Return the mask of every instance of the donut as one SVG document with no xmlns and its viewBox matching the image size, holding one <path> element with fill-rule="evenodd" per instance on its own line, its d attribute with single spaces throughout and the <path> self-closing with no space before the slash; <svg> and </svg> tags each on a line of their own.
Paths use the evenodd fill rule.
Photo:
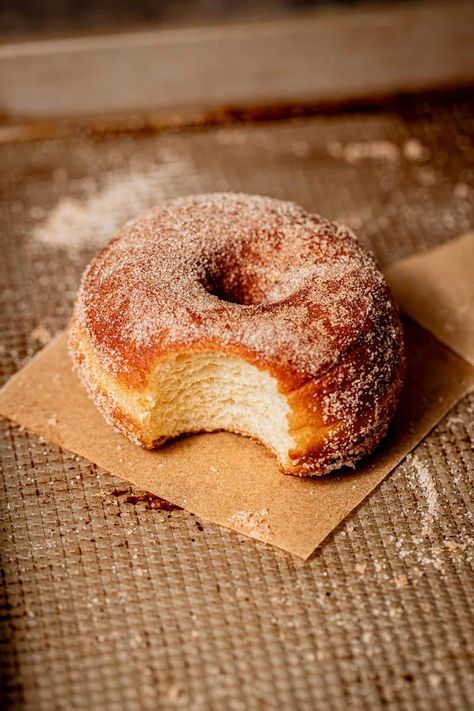
<svg viewBox="0 0 474 711">
<path fill-rule="evenodd" d="M 226 192 L 184 197 L 161 203 L 140 219 L 130 222 L 102 249 L 85 271 L 76 301 L 69 336 L 70 353 L 78 374 L 105 419 L 136 443 L 151 450 L 182 434 L 223 430 L 246 435 L 259 441 L 275 454 L 284 473 L 302 476 L 323 474 L 355 463 L 375 448 L 385 434 L 396 409 L 403 378 L 404 362 L 402 332 L 398 312 L 389 288 L 372 257 L 347 228 L 307 212 L 296 204 L 267 197 Z"/>
</svg>

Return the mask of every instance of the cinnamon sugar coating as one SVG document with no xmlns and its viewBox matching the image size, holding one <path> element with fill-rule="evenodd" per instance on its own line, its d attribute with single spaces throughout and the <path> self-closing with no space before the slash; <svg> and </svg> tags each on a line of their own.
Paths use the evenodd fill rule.
<svg viewBox="0 0 474 711">
<path fill-rule="evenodd" d="M 272 374 L 291 406 L 289 425 L 297 445 L 290 454 L 292 474 L 318 474 L 355 461 L 373 448 L 384 434 L 395 409 L 401 385 L 403 350 L 400 321 L 388 287 L 374 260 L 347 229 L 305 211 L 293 203 L 244 194 L 218 193 L 176 199 L 162 204 L 141 219 L 127 224 L 93 261 L 83 277 L 73 320 L 71 350 L 80 374 L 104 412 L 125 432 L 139 439 L 139 423 L 121 423 L 120 413 L 103 404 L 108 395 L 94 386 L 80 355 L 80 340 L 86 338 L 102 368 L 124 387 L 143 389 L 156 362 L 179 351 L 217 351 L 237 355 Z"/>
</svg>

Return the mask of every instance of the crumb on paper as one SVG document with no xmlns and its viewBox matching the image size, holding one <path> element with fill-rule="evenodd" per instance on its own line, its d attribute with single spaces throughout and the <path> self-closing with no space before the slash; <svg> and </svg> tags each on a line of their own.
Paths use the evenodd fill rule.
<svg viewBox="0 0 474 711">
<path fill-rule="evenodd" d="M 58 424 L 58 418 L 57 414 L 53 413 L 50 417 L 47 418 L 47 424 L 52 427 L 56 427 Z"/>
<path fill-rule="evenodd" d="M 220 474 L 219 470 L 213 465 L 211 464 L 209 467 L 210 472 L 216 474 Z"/>
<path fill-rule="evenodd" d="M 396 588 L 401 588 L 405 587 L 409 585 L 409 581 L 407 577 L 408 576 L 401 575 L 399 576 L 394 576 L 393 579 Z"/>
<path fill-rule="evenodd" d="M 229 522 L 239 528 L 243 528 L 248 534 L 260 537 L 268 538 L 270 535 L 270 528 L 268 522 L 265 520 L 269 513 L 267 508 L 263 508 L 260 510 L 255 512 L 245 511 L 244 510 L 238 511 L 228 518 Z"/>
</svg>

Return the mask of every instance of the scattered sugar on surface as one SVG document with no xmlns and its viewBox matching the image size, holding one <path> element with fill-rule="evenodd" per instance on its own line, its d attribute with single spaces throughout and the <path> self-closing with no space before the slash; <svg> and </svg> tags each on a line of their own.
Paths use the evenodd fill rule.
<svg viewBox="0 0 474 711">
<path fill-rule="evenodd" d="M 466 427 L 466 421 L 474 422 L 474 398 L 470 399 L 469 396 L 463 401 L 464 408 L 464 412 L 461 414 L 458 409 L 454 410 L 453 412 L 449 413 L 445 421 L 448 429 L 459 426 Z"/>
<path fill-rule="evenodd" d="M 469 187 L 466 183 L 462 182 L 458 182 L 454 187 L 454 195 L 457 199 L 464 200 L 468 198 L 469 196 L 469 191 L 470 193 Z"/>
<path fill-rule="evenodd" d="M 343 144 L 337 141 L 330 141 L 327 145 L 327 152 L 331 157 L 343 160 L 350 164 L 356 163 L 362 160 L 366 160 L 385 161 L 395 163 L 399 161 L 403 156 L 407 161 L 417 162 L 427 160 L 431 154 L 425 145 L 423 145 L 419 139 L 413 137 L 406 140 L 403 144 L 401 148 L 395 143 L 391 141 L 378 139 L 378 140 L 358 142 L 354 141 Z"/>
<path fill-rule="evenodd" d="M 438 183 L 439 177 L 436 171 L 432 167 L 428 166 L 418 167 L 416 175 L 418 182 L 424 187 L 432 187 Z"/>
<path fill-rule="evenodd" d="M 417 501 L 416 511 L 420 514 L 411 518 L 411 525 L 415 530 L 412 534 L 403 536 L 389 536 L 388 543 L 394 546 L 400 559 L 406 562 L 410 581 L 422 576 L 427 569 L 434 570 L 444 576 L 446 563 L 467 562 L 472 556 L 474 542 L 471 525 L 458 526 L 456 534 L 445 534 L 437 523 L 440 513 L 440 503 L 435 481 L 427 465 L 421 461 L 417 455 L 407 455 L 399 470 L 406 482 L 416 495 Z M 465 511 L 466 520 L 470 520 L 469 511 Z M 417 523 L 419 527 L 416 532 Z"/>
<path fill-rule="evenodd" d="M 337 141 L 332 141 L 328 143 L 327 150 L 330 156 L 342 159 L 349 163 L 355 163 L 364 159 L 381 160 L 395 162 L 399 160 L 401 152 L 399 147 L 393 142 L 386 140 L 375 140 L 368 142 L 350 142 L 344 145 Z"/>
<path fill-rule="evenodd" d="M 409 579 L 406 577 L 408 576 L 400 575 L 395 575 L 393 579 L 396 588 L 401 588 L 405 587 L 410 584 L 409 583 Z"/>
<path fill-rule="evenodd" d="M 44 221 L 35 227 L 31 234 L 34 241 L 48 246 L 65 248 L 73 254 L 83 249 L 97 249 L 106 243 L 116 232 L 125 223 L 141 212 L 154 206 L 167 195 L 165 187 L 167 179 L 172 179 L 180 175 L 188 166 L 182 160 L 161 165 L 143 173 L 110 173 L 101 187 L 94 181 L 88 180 L 83 184 L 84 194 L 81 198 L 65 197 L 60 200 Z"/>
<path fill-rule="evenodd" d="M 431 473 L 426 465 L 415 455 L 408 454 L 405 461 L 407 467 L 408 481 L 410 486 L 416 491 L 422 493 L 424 505 L 421 514 L 422 525 L 421 532 L 422 536 L 430 535 L 432 531 L 433 525 L 436 520 L 439 510 L 439 504 L 438 495 L 435 483 Z"/>
<path fill-rule="evenodd" d="M 269 513 L 267 508 L 262 508 L 260 511 L 253 512 L 242 510 L 236 512 L 228 518 L 229 523 L 233 526 L 235 525 L 238 528 L 242 528 L 247 532 L 259 538 L 269 539 L 270 533 L 270 528 L 267 520 L 266 519 Z"/>
<path fill-rule="evenodd" d="M 48 344 L 51 340 L 53 336 L 50 330 L 45 327 L 40 325 L 35 328 L 30 334 L 30 338 L 38 343 L 43 346 Z"/>
<path fill-rule="evenodd" d="M 426 146 L 423 145 L 419 139 L 415 138 L 407 139 L 403 145 L 403 154 L 406 159 L 412 161 L 420 161 L 425 160 L 429 157 L 430 153 Z"/>
</svg>

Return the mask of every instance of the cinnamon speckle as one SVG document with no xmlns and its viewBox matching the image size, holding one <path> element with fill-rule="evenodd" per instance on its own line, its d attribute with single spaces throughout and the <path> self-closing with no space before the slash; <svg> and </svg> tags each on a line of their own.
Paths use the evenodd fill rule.
<svg viewBox="0 0 474 711">
<path fill-rule="evenodd" d="M 139 503 L 145 503 L 145 509 L 150 510 L 155 510 L 172 511 L 182 509 L 179 506 L 165 500 L 151 493 L 148 493 L 140 495 L 127 495 L 124 502 L 135 505 Z"/>
<path fill-rule="evenodd" d="M 145 503 L 145 510 L 159 510 L 168 511 L 181 510 L 181 507 L 165 500 L 158 496 L 148 492 L 141 494 L 132 494 L 130 489 L 121 489 L 115 488 L 110 492 L 113 497 L 125 497 L 124 502 L 130 504 L 135 505 L 141 503 Z"/>
<path fill-rule="evenodd" d="M 75 323 L 88 334 L 101 365 L 117 378 L 142 383 L 147 375 L 143 365 L 185 343 L 187 349 L 204 342 L 248 354 L 249 360 L 267 365 L 274 374 L 282 373 L 298 387 L 332 372 L 312 406 L 326 424 L 345 422 L 344 437 L 328 436 L 324 454 L 326 471 L 342 465 L 352 466 L 386 428 L 398 393 L 401 340 L 398 317 L 387 286 L 371 255 L 366 252 L 348 229 L 303 210 L 295 204 L 266 197 L 227 193 L 217 193 L 180 198 L 160 204 L 143 218 L 127 224 L 90 265 L 83 278 L 75 312 Z M 79 357 L 75 360 L 80 374 L 103 413 L 113 420 L 110 403 L 89 377 Z M 362 344 L 365 349 L 361 364 L 345 359 L 345 355 Z M 311 474 L 320 463 L 300 461 L 300 472 Z M 351 447 L 352 441 L 365 442 L 364 446 Z M 359 416 L 370 408 L 371 418 Z M 364 419 L 363 432 L 358 424 Z"/>
</svg>

